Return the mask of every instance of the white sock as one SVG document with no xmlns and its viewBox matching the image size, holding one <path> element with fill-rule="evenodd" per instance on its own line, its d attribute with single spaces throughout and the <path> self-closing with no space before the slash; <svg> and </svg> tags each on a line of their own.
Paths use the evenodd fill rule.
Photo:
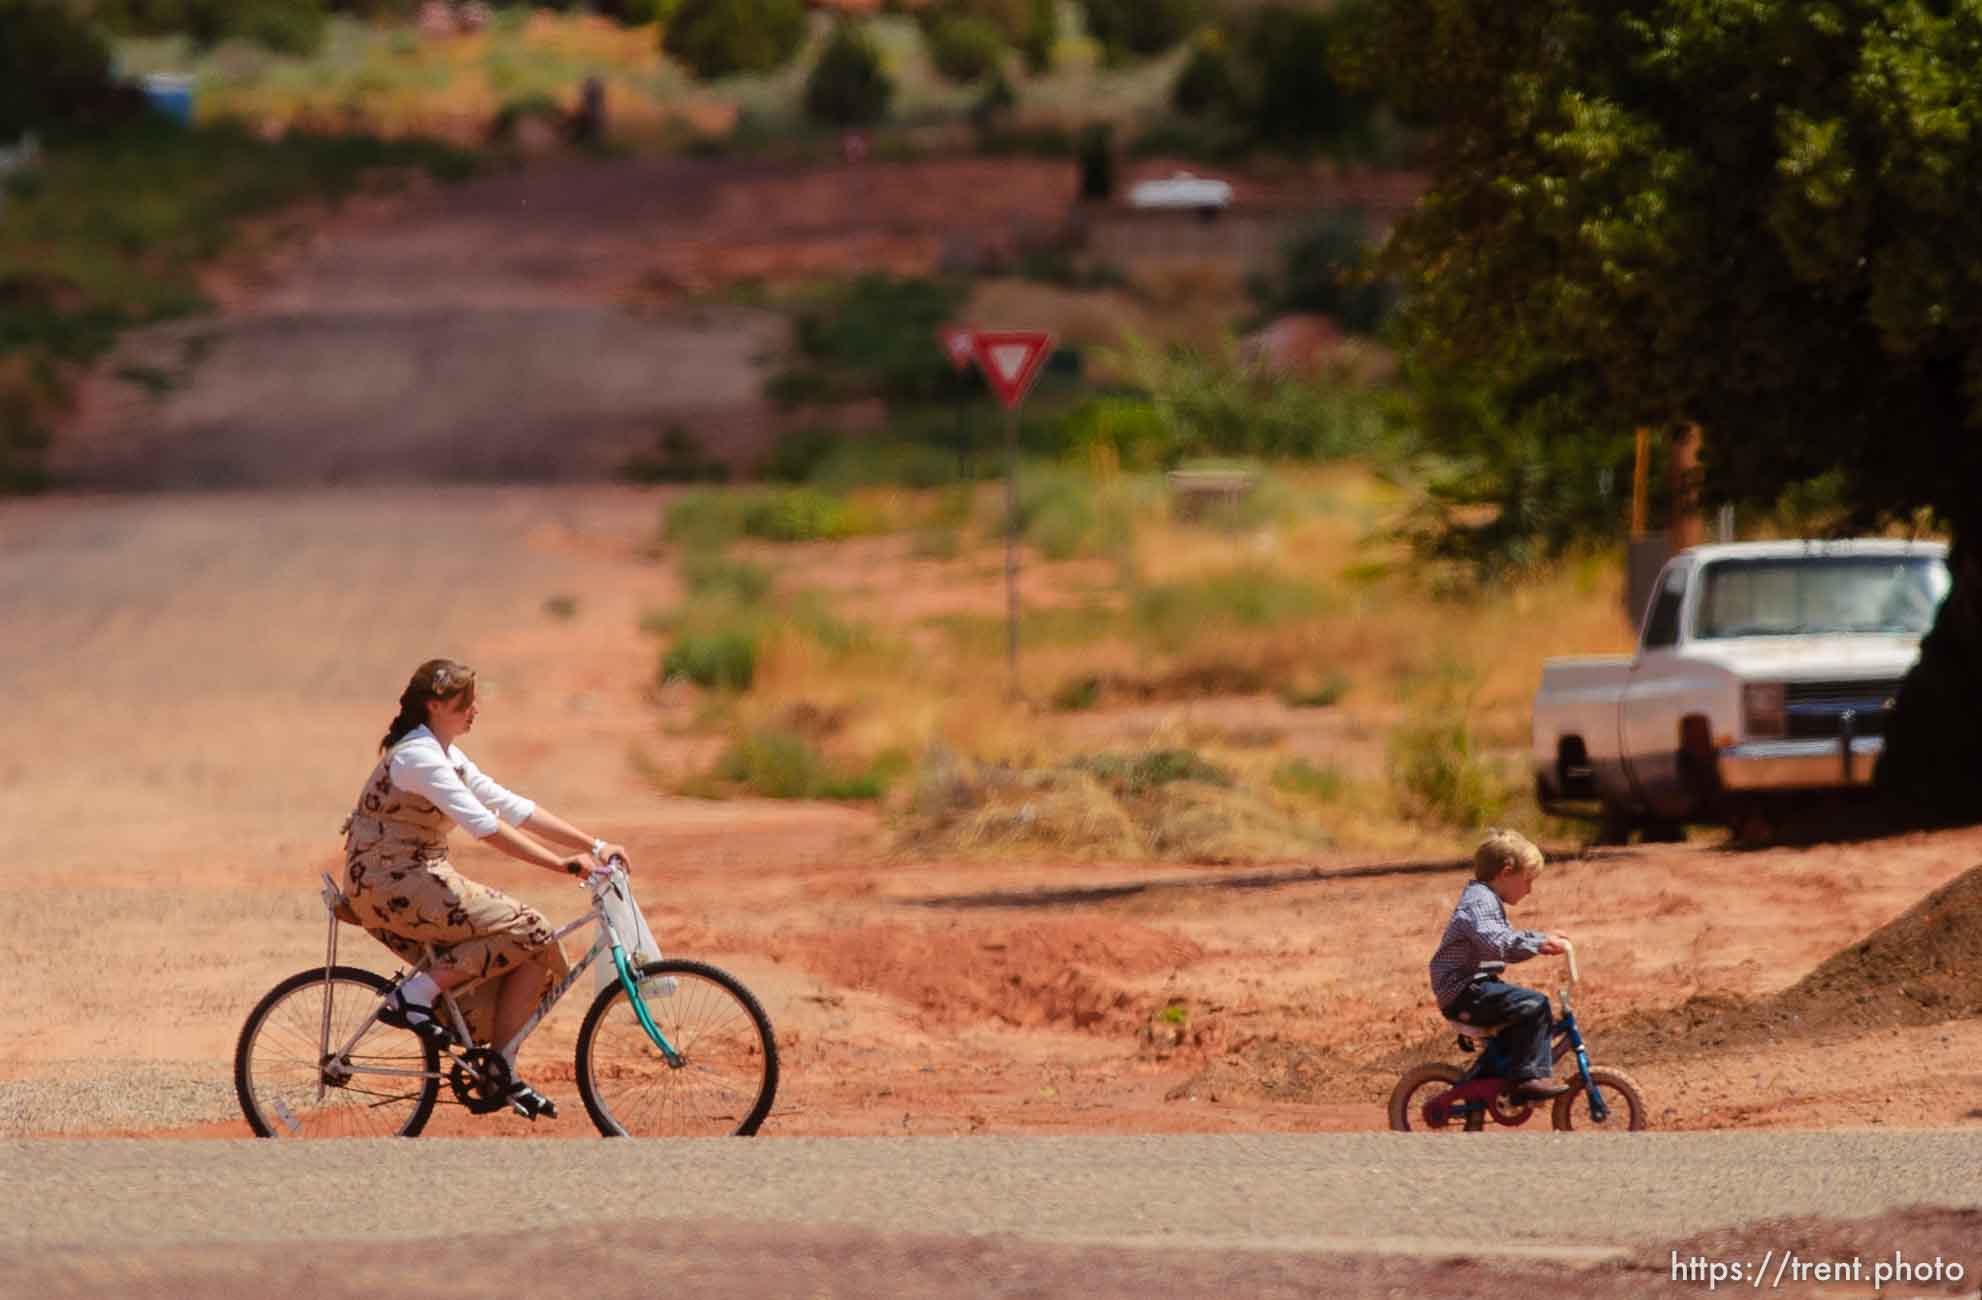
<svg viewBox="0 0 1982 1300">
<path fill-rule="evenodd" d="M 399 993 L 402 1003 L 426 1007 L 434 1006 L 441 990 L 437 983 L 425 971 L 414 975 L 405 981 L 400 987 Z"/>
</svg>

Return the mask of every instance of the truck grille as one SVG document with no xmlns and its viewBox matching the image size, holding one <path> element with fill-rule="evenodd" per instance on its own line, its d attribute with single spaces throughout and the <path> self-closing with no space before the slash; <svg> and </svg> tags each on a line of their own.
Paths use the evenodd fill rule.
<svg viewBox="0 0 1982 1300">
<path fill-rule="evenodd" d="M 1889 708 L 1899 691 L 1900 679 L 1789 683 L 1784 687 L 1789 738 L 1834 738 L 1842 733 L 1841 718 L 1848 711 L 1853 714 L 1853 734 L 1860 736 L 1880 736 L 1884 734 Z"/>
</svg>

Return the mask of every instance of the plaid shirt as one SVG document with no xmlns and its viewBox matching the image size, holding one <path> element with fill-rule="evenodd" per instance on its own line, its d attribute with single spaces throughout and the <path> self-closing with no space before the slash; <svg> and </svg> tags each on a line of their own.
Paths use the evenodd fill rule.
<svg viewBox="0 0 1982 1300">
<path fill-rule="evenodd" d="M 1439 1006 L 1444 1009 L 1476 976 L 1503 971 L 1508 963 L 1524 961 L 1536 956 L 1547 937 L 1541 931 L 1515 930 L 1509 925 L 1501 898 L 1486 884 L 1476 880 L 1466 884 L 1429 966 L 1432 989 Z"/>
</svg>

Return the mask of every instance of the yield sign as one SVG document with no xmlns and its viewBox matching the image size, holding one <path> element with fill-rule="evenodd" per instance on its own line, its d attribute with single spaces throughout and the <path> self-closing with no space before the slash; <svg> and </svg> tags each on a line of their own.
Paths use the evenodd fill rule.
<svg viewBox="0 0 1982 1300">
<path fill-rule="evenodd" d="M 974 332 L 966 326 L 944 326 L 937 331 L 939 340 L 953 367 L 960 373 L 968 368 L 974 357 Z"/>
<path fill-rule="evenodd" d="M 975 358 L 1000 398 L 1008 408 L 1015 408 L 1024 398 L 1052 349 L 1053 339 L 1049 333 L 1032 331 L 979 331 L 974 334 Z"/>
</svg>

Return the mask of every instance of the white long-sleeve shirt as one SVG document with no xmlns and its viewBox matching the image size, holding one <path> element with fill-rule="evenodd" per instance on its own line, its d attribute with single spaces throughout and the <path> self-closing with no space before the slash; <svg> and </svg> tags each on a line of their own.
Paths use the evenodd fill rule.
<svg viewBox="0 0 1982 1300">
<path fill-rule="evenodd" d="M 427 799 L 478 840 L 494 833 L 502 821 L 520 827 L 536 809 L 533 801 L 515 794 L 488 778 L 455 745 L 444 748 L 431 730 L 423 725 L 412 730 L 392 749 L 388 770 L 393 786 Z"/>
</svg>

